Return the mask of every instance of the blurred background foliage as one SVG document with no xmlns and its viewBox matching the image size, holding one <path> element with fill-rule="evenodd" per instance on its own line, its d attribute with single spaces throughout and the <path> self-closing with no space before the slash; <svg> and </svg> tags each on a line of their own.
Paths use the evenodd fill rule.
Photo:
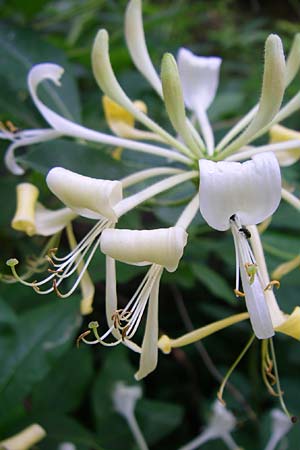
<svg viewBox="0 0 300 450">
<path fill-rule="evenodd" d="M 39 296 L 30 288 L 0 283 L 0 439 L 10 436 L 35 420 L 46 428 L 48 437 L 35 448 L 43 450 L 55 450 L 60 442 L 72 441 L 79 450 L 120 450 L 136 448 L 125 421 L 113 411 L 111 396 L 114 382 L 120 380 L 133 384 L 137 358 L 124 348 L 75 348 L 75 340 L 91 319 L 102 322 L 104 317 L 104 259 L 98 254 L 90 268 L 96 284 L 95 308 L 91 317 L 82 319 L 78 312 L 79 296 L 64 301 L 52 296 Z M 153 117 L 170 129 L 164 109 L 146 81 L 137 73 L 130 60 L 123 37 L 123 19 L 126 1 L 100 0 L 8 0 L 0 3 L 0 120 L 10 120 L 19 128 L 44 127 L 45 123 L 34 107 L 27 90 L 26 77 L 31 65 L 41 62 L 54 62 L 66 68 L 60 91 L 47 83 L 42 91 L 46 102 L 64 115 L 99 130 L 107 130 L 102 111 L 101 96 L 91 73 L 90 52 L 96 31 L 103 26 L 110 32 L 111 59 L 119 80 L 131 98 L 144 99 Z M 268 34 L 274 32 L 280 34 L 287 52 L 300 23 L 300 9 L 298 0 L 244 0 L 170 0 L 160 1 L 143 1 L 145 32 L 150 53 L 157 68 L 165 50 L 175 54 L 180 46 L 186 46 L 199 55 L 217 55 L 223 58 L 219 91 L 209 114 L 214 123 L 215 132 L 219 137 L 258 100 L 263 66 L 263 45 Z M 137 404 L 137 417 L 149 445 L 155 450 L 176 448 L 193 438 L 205 423 L 219 384 L 218 377 L 224 375 L 249 338 L 250 328 L 246 322 L 209 338 L 199 345 L 176 350 L 169 356 L 160 355 L 158 369 L 142 383 L 144 396 Z M 199 217 L 190 229 L 190 240 L 177 273 L 164 275 L 160 298 L 160 329 L 175 338 L 192 326 L 198 327 L 244 309 L 243 303 L 236 300 L 232 291 L 234 280 L 234 250 L 231 236 L 211 231 Z M 111 149 L 66 139 L 18 150 L 19 159 L 28 170 L 23 178 L 11 176 L 1 162 L 0 203 L 1 272 L 7 274 L 6 259 L 15 257 L 24 262 L 28 256 L 38 255 L 45 243 L 41 237 L 29 238 L 9 228 L 15 206 L 15 185 L 28 179 L 40 187 L 42 201 L 50 207 L 60 206 L 48 192 L 43 178 L 50 168 L 57 165 L 99 178 L 115 178 L 155 163 L 155 158 L 123 151 L 121 162 L 111 158 Z M 267 392 L 260 378 L 260 347 L 257 341 L 232 377 L 233 388 L 227 390 L 225 396 L 228 405 L 239 419 L 235 439 L 246 450 L 262 449 L 270 433 L 269 410 L 279 404 Z M 283 204 L 273 218 L 272 225 L 262 236 L 270 270 L 299 253 L 299 215 Z M 188 199 L 195 187 L 191 184 L 182 189 L 162 195 L 122 220 L 121 227 L 139 227 L 171 226 L 181 210 L 172 204 Z M 288 406 L 295 416 L 300 414 L 299 376 L 300 370 L 299 343 L 279 335 L 275 341 L 281 376 Z M 290 312 L 299 301 L 300 278 L 298 269 L 283 279 L 278 298 L 285 311 Z M 144 270 L 118 264 L 119 293 L 121 305 L 134 293 Z M 299 164 L 284 172 L 284 182 L 299 191 Z M 288 450 L 299 450 L 300 433 L 298 424 L 289 435 Z M 89 228 L 89 223 L 78 220 L 74 227 L 79 240 Z M 202 447 L 208 450 L 224 448 L 223 442 L 211 442 Z M 286 125 L 299 129 L 299 112 Z M 299 76 L 288 92 L 292 94 L 299 90 Z M 8 143 L 1 141 L 2 155 Z"/>
</svg>

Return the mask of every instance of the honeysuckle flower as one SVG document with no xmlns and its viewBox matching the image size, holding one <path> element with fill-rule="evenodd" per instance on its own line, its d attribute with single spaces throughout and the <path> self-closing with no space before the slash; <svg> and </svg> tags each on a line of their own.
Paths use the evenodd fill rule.
<svg viewBox="0 0 300 450">
<path fill-rule="evenodd" d="M 47 244 L 47 249 L 52 248 L 51 244 L 62 230 L 66 228 L 68 241 L 72 251 L 75 250 L 77 246 L 71 223 L 77 216 L 71 209 L 66 207 L 56 210 L 51 210 L 44 207 L 41 203 L 37 202 L 39 191 L 35 186 L 29 183 L 20 183 L 17 187 L 17 206 L 15 215 L 12 221 L 12 228 L 24 232 L 30 236 L 36 235 L 45 236 L 51 236 L 50 243 Z M 80 306 L 81 312 L 83 315 L 92 313 L 92 306 L 95 288 L 87 270 L 86 270 L 80 281 L 80 286 L 82 294 L 82 298 Z M 36 272 L 38 272 L 41 265 L 44 265 L 45 260 L 44 254 L 32 263 L 26 273 L 21 276 L 16 276 L 16 271 L 13 270 L 17 280 L 24 284 L 32 286 L 32 284 L 25 281 Z M 83 261 L 80 261 L 77 268 L 78 276 L 83 268 Z"/>
<path fill-rule="evenodd" d="M 195 438 L 189 443 L 179 448 L 179 450 L 192 450 L 196 449 L 200 447 L 205 443 L 211 440 L 221 439 L 229 450 L 241 450 L 241 448 L 236 444 L 231 435 L 231 433 L 236 426 L 237 421 L 232 413 L 224 406 L 217 400 L 212 404 L 212 411 L 210 419 L 207 426 L 203 430 L 200 435 Z"/>
<path fill-rule="evenodd" d="M 127 385 L 123 382 L 120 381 L 115 384 L 112 394 L 112 396 L 114 407 L 117 412 L 124 417 L 135 439 L 138 446 L 141 450 L 147 450 L 148 448 L 146 442 L 135 417 L 135 407 L 137 402 L 142 396 L 142 391 L 141 386 L 136 385 L 132 386 Z"/>
<path fill-rule="evenodd" d="M 273 409 L 271 412 L 272 426 L 272 432 L 269 440 L 264 450 L 275 450 L 280 442 L 283 438 L 290 430 L 292 426 L 292 422 L 281 410 L 277 409 Z"/>
<path fill-rule="evenodd" d="M 244 227 L 261 222 L 274 213 L 279 204 L 281 196 L 281 179 L 278 161 L 272 153 L 267 153 L 254 156 L 252 160 L 244 163 L 224 162 L 217 163 L 207 160 L 200 160 L 200 212 L 209 225 L 218 230 L 223 231 L 231 229 L 233 235 L 236 253 L 236 294 L 239 295 L 239 276 L 241 276 L 245 299 L 251 322 L 254 332 L 259 339 L 265 339 L 271 337 L 274 333 L 271 317 L 266 301 L 264 292 L 267 287 L 263 282 L 260 271 L 248 241 L 251 233 Z"/>
<path fill-rule="evenodd" d="M 110 290 L 106 292 L 112 296 L 106 298 L 108 310 L 114 313 L 108 318 L 110 327 L 109 332 L 115 329 L 117 338 L 116 343 L 132 341 L 148 303 L 148 310 L 143 342 L 141 348 L 140 366 L 139 371 L 135 374 L 136 379 L 141 379 L 155 369 L 157 362 L 158 318 L 158 307 L 159 285 L 164 268 L 170 272 L 174 272 L 177 268 L 187 241 L 187 234 L 183 228 L 177 226 L 166 229 L 146 230 L 128 230 L 108 229 L 103 232 L 101 242 L 101 251 L 111 259 L 135 265 L 150 265 L 150 268 L 137 290 L 123 310 L 118 310 L 115 290 L 112 285 L 115 281 L 114 265 L 112 271 L 107 273 L 107 282 Z M 107 332 L 98 339 L 102 344 L 108 333 Z"/>
<path fill-rule="evenodd" d="M 46 432 L 40 425 L 36 424 L 32 424 L 17 434 L 11 437 L 0 442 L 0 448 L 4 450 L 29 450 L 33 446 L 39 442 L 46 436 Z"/>
<path fill-rule="evenodd" d="M 17 202 L 16 211 L 11 224 L 13 229 L 24 232 L 29 236 L 37 235 L 46 236 L 52 236 L 65 228 L 67 224 L 71 222 L 77 215 L 69 208 L 62 208 L 58 210 L 50 210 L 44 207 L 41 203 L 37 202 L 39 191 L 36 186 L 30 183 L 21 183 L 16 186 L 17 198 Z"/>
</svg>

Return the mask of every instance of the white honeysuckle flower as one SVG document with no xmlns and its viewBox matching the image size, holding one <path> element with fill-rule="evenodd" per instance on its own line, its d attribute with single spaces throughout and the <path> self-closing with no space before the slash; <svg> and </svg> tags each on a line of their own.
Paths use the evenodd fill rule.
<svg viewBox="0 0 300 450">
<path fill-rule="evenodd" d="M 29 450 L 36 444 L 46 437 L 46 431 L 38 424 L 32 424 L 20 432 L 11 437 L 0 442 L 0 448 L 4 450 Z"/>
<path fill-rule="evenodd" d="M 79 215 L 83 217 L 94 219 L 100 219 L 105 218 L 115 223 L 117 219 L 114 209 L 115 205 L 122 200 L 122 183 L 119 181 L 97 179 L 81 175 L 60 167 L 57 167 L 50 170 L 47 176 L 46 181 L 49 188 L 63 203 Z"/>
<path fill-rule="evenodd" d="M 142 396 L 142 390 L 140 385 L 136 385 L 132 386 L 128 385 L 121 381 L 120 381 L 115 384 L 113 389 L 112 396 L 113 404 L 115 409 L 119 414 L 123 416 L 127 423 L 137 443 L 140 450 L 148 450 L 147 444 L 135 417 L 135 407 L 137 402 Z"/>
<path fill-rule="evenodd" d="M 212 410 L 212 414 L 207 426 L 203 430 L 200 435 L 187 444 L 179 448 L 179 450 L 193 450 L 198 448 L 208 441 L 218 439 L 222 439 L 227 448 L 231 450 L 241 450 L 239 446 L 235 443 L 231 435 L 231 433 L 236 426 L 236 420 L 233 414 L 224 406 L 217 400 L 213 403 Z"/>
<path fill-rule="evenodd" d="M 274 409 L 271 411 L 272 427 L 272 432 L 269 440 L 264 450 L 275 450 L 280 442 L 283 438 L 290 430 L 293 424 L 290 418 L 284 413 L 278 409 Z"/>
<path fill-rule="evenodd" d="M 278 161 L 271 152 L 254 156 L 252 160 L 244 163 L 228 162 L 214 162 L 207 160 L 200 160 L 199 164 L 200 170 L 200 212 L 209 225 L 218 230 L 224 231 L 230 228 L 233 235 L 236 253 L 236 294 L 239 295 L 239 274 L 240 272 L 247 307 L 254 332 L 259 339 L 264 339 L 272 336 L 274 331 L 269 309 L 267 305 L 264 291 L 267 286 L 265 286 L 248 240 L 250 233 L 244 226 L 258 224 L 274 213 L 279 204 L 281 196 L 281 176 Z"/>
<path fill-rule="evenodd" d="M 158 318 L 158 308 L 159 284 L 164 268 L 171 273 L 176 270 L 183 253 L 187 240 L 187 233 L 183 228 L 176 226 L 167 229 L 145 230 L 128 230 L 108 229 L 103 231 L 100 246 L 101 250 L 107 257 L 107 267 L 108 271 L 106 279 L 107 286 L 106 293 L 107 314 L 109 329 L 100 337 L 94 327 L 92 327 L 96 337 L 96 341 L 83 341 L 90 344 L 102 343 L 104 345 L 116 345 L 122 342 L 136 351 L 141 353 L 139 369 L 135 376 L 139 381 L 155 369 L 157 364 Z M 129 301 L 124 309 L 117 309 L 115 265 L 112 260 L 117 260 L 135 265 L 147 265 L 151 266 L 135 293 Z M 135 334 L 145 311 L 148 303 L 147 319 L 145 327 L 143 342 L 141 348 L 131 341 Z M 106 343 L 105 339 L 111 334 L 116 338 L 115 342 Z"/>
<path fill-rule="evenodd" d="M 206 112 L 213 101 L 215 97 L 219 82 L 219 73 L 222 60 L 218 57 L 209 57 L 197 56 L 189 50 L 181 47 L 177 56 L 178 69 L 182 85 L 184 99 L 186 106 L 196 114 L 207 148 L 208 154 L 212 155 L 214 151 L 214 138 L 212 128 L 208 119 Z"/>
<path fill-rule="evenodd" d="M 63 208 L 56 210 L 51 210 L 44 207 L 41 203 L 37 202 L 39 191 L 32 183 L 21 183 L 16 186 L 17 198 L 17 204 L 16 211 L 11 224 L 12 228 L 16 230 L 25 232 L 29 236 L 37 235 L 44 236 L 52 236 L 65 228 L 67 224 L 68 224 L 78 215 L 68 208 Z"/>
<path fill-rule="evenodd" d="M 75 250 L 77 246 L 71 223 L 77 216 L 75 212 L 67 207 L 56 210 L 51 210 L 44 207 L 41 203 L 37 202 L 39 191 L 35 186 L 29 183 L 20 183 L 17 187 L 17 205 L 16 212 L 12 221 L 11 226 L 16 230 L 25 232 L 29 236 L 37 235 L 44 236 L 51 236 L 52 238 L 47 246 L 51 250 L 51 243 L 62 230 L 66 229 L 69 243 L 71 250 Z M 86 269 L 80 281 L 80 286 L 82 294 L 82 298 L 80 306 L 82 315 L 86 315 L 92 312 L 92 306 L 95 288 L 93 283 Z M 28 283 L 26 280 L 41 269 L 38 268 L 45 262 L 44 253 L 41 257 L 33 260 L 33 262 L 23 276 L 18 276 L 14 268 L 13 270 L 16 280 L 26 285 L 37 287 L 35 283 Z M 84 266 L 81 260 L 77 267 L 77 272 L 79 276 Z M 52 259 L 48 257 L 48 261 L 53 263 Z M 15 261 L 14 266 L 19 263 Z M 52 271 L 54 277 L 56 273 Z M 40 293 L 42 291 L 36 290 Z"/>
<path fill-rule="evenodd" d="M 12 269 L 14 276 L 23 284 L 31 286 L 40 294 L 47 294 L 55 291 L 60 297 L 65 298 L 71 295 L 79 284 L 88 296 L 87 304 L 93 298 L 93 288 L 91 289 L 91 281 L 87 273 L 87 269 L 99 245 L 102 231 L 106 228 L 114 226 L 118 219 L 113 208 L 122 198 L 122 182 L 116 181 L 95 179 L 83 176 L 62 168 L 57 167 L 50 170 L 46 179 L 49 188 L 67 207 L 50 213 L 42 205 L 36 208 L 37 221 L 34 226 L 39 227 L 42 235 L 47 235 L 50 230 L 58 231 L 66 226 L 68 234 L 68 224 L 78 215 L 89 218 L 96 219 L 96 223 L 77 246 L 75 238 L 69 230 L 69 239 L 72 251 L 63 257 L 56 256 L 57 249 L 49 249 L 48 260 L 53 267 L 46 278 L 37 282 L 29 283 L 21 279 L 17 274 L 14 267 L 19 262 L 13 259 L 6 262 Z M 77 272 L 77 278 L 69 291 L 63 294 L 58 289 L 61 283 Z M 52 287 L 41 291 L 41 287 L 50 282 Z M 89 308 L 84 308 L 85 312 Z"/>
</svg>

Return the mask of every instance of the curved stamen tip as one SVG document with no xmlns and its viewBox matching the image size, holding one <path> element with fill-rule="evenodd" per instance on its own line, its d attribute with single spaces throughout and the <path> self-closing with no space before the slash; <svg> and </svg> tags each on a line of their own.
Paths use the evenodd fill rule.
<svg viewBox="0 0 300 450">
<path fill-rule="evenodd" d="M 78 349 L 82 340 L 84 341 L 84 338 L 92 332 L 89 330 L 86 331 L 80 334 L 76 340 L 76 345 Z"/>
<path fill-rule="evenodd" d="M 40 288 L 36 285 L 37 281 L 36 279 L 35 281 L 33 281 L 31 285 L 32 285 L 32 289 L 33 288 L 35 292 L 39 293 L 40 292 Z"/>
<path fill-rule="evenodd" d="M 12 268 L 13 267 L 14 267 L 19 264 L 19 261 L 15 258 L 11 258 L 6 261 L 6 265 Z"/>
<path fill-rule="evenodd" d="M 236 296 L 237 297 L 245 297 L 245 293 L 244 293 L 241 291 L 237 289 L 234 289 L 234 293 Z"/>
<path fill-rule="evenodd" d="M 64 297 L 63 294 L 62 295 L 58 288 L 56 279 L 54 278 L 52 285 L 54 291 L 58 297 L 62 298 Z"/>
<path fill-rule="evenodd" d="M 223 390 L 222 393 L 220 389 L 217 393 L 217 397 L 220 403 L 225 407 L 226 407 L 226 403 L 223 398 Z"/>
<path fill-rule="evenodd" d="M 272 290 L 274 286 L 278 289 L 280 288 L 280 281 L 278 280 L 273 280 L 271 281 L 270 281 L 264 289 L 265 290 L 263 291 Z"/>
<path fill-rule="evenodd" d="M 98 321 L 91 321 L 88 326 L 89 329 L 92 330 L 96 329 L 100 326 L 99 325 Z"/>
</svg>

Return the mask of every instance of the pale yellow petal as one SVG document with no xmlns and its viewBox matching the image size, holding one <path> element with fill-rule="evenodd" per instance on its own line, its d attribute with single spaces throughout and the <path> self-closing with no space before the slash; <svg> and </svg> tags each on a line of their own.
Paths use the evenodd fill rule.
<svg viewBox="0 0 300 450">
<path fill-rule="evenodd" d="M 16 230 L 25 232 L 27 235 L 32 236 L 36 233 L 35 214 L 35 208 L 39 193 L 39 191 L 37 187 L 29 183 L 21 183 L 16 186 L 17 196 L 17 204 L 16 211 L 11 223 L 12 228 Z"/>
<path fill-rule="evenodd" d="M 284 323 L 277 327 L 275 329 L 276 332 L 280 332 L 292 337 L 298 340 L 300 340 L 300 308 L 298 305 L 294 310 L 291 315 L 288 315 L 286 320 Z"/>
<path fill-rule="evenodd" d="M 274 125 L 270 130 L 269 135 L 270 133 L 270 143 L 275 143 L 288 141 L 293 140 L 300 140 L 300 132 L 295 131 L 286 127 L 279 125 Z M 299 147 L 291 149 L 284 150 L 276 152 L 275 153 L 281 166 L 288 166 L 294 164 L 300 157 L 300 144 Z"/>
</svg>

